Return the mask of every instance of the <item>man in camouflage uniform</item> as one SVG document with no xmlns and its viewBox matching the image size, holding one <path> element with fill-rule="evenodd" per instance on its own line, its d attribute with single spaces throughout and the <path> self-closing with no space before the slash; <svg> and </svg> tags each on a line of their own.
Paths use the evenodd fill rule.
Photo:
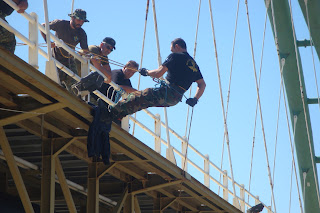
<svg viewBox="0 0 320 213">
<path fill-rule="evenodd" d="M 9 51 L 12 53 L 14 53 L 16 44 L 15 35 L 7 30 L 3 27 L 0 24 L 0 46 Z M 14 9 L 2 0 L 0 0 L 0 18 L 4 20 L 6 22 L 5 17 L 10 15 L 14 10 Z M 28 7 L 28 1 L 26 0 L 13 0 L 13 2 L 15 2 L 19 8 L 18 13 L 23 13 Z"/>
<path fill-rule="evenodd" d="M 59 39 L 63 40 L 66 45 L 73 49 L 80 43 L 81 48 L 85 51 L 88 51 L 87 36 L 84 30 L 81 28 L 84 22 L 90 22 L 86 18 L 86 11 L 80 9 L 76 9 L 73 14 L 69 14 L 71 21 L 63 20 L 59 20 L 57 19 L 50 22 L 49 25 L 50 29 L 56 32 L 55 34 Z M 79 75 L 76 66 L 74 58 L 66 51 L 61 47 L 57 47 L 53 41 L 50 46 L 53 48 L 53 57 L 59 61 L 62 64 L 67 67 L 76 74 Z M 71 86 L 75 81 L 75 80 L 59 69 L 59 76 L 62 86 L 66 87 L 71 92 Z M 41 33 L 46 42 L 46 36 L 42 31 Z M 45 24 L 42 25 L 45 26 Z"/>
<path fill-rule="evenodd" d="M 129 94 L 126 99 L 118 102 L 115 106 L 110 108 L 111 109 L 103 108 L 105 109 L 101 115 L 101 119 L 105 122 L 109 122 L 113 119 L 117 118 L 121 118 L 127 115 L 149 107 L 168 107 L 173 106 L 180 102 L 185 91 L 187 91 L 193 82 L 196 82 L 198 87 L 194 98 L 187 99 L 186 103 L 193 107 L 198 101 L 198 100 L 202 95 L 205 89 L 206 85 L 199 68 L 194 59 L 187 53 L 187 49 L 185 41 L 181 38 L 177 38 L 171 42 L 171 49 L 172 53 L 168 56 L 164 63 L 157 69 L 153 70 L 147 70 L 143 68 L 139 70 L 140 74 L 144 76 L 149 76 L 153 78 L 159 78 L 167 72 L 166 83 L 162 83 L 159 88 L 148 88 L 142 91 L 137 91 Z M 99 100 L 99 107 L 103 107 L 105 106 L 103 102 Z"/>
</svg>

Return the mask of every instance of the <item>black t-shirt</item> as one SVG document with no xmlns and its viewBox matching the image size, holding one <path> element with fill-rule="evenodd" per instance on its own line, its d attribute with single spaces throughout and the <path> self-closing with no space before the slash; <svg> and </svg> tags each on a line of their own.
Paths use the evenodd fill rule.
<svg viewBox="0 0 320 213">
<path fill-rule="evenodd" d="M 193 58 L 186 52 L 181 52 L 183 53 L 171 53 L 163 63 L 162 65 L 167 67 L 168 69 L 166 78 L 170 83 L 174 83 L 175 85 L 183 87 L 186 90 L 188 90 L 192 83 L 200 79 L 204 79 L 197 64 Z"/>
<path fill-rule="evenodd" d="M 51 21 L 49 24 L 51 30 L 55 31 L 56 36 L 60 39 L 64 41 L 70 48 L 75 49 L 75 47 L 79 42 L 82 49 L 88 49 L 87 38 L 87 36 L 85 32 L 82 28 L 76 29 L 72 29 L 70 25 L 70 21 L 64 20 L 59 20 L 58 19 Z M 62 48 L 55 47 L 54 50 L 54 56 L 57 60 L 61 61 L 66 60 L 69 56 L 68 52 L 66 51 Z"/>
<path fill-rule="evenodd" d="M 10 15 L 14 10 L 14 9 L 5 2 L 2 0 L 0 0 L 0 15 L 1 17 Z M 26 1 L 24 0 L 20 0 L 18 4 L 23 1 Z"/>
<path fill-rule="evenodd" d="M 124 73 L 123 73 L 122 69 L 116 69 L 118 70 L 113 70 L 111 71 L 112 81 L 118 85 L 123 85 L 127 86 L 132 87 L 132 85 L 130 79 L 125 79 Z M 104 95 L 105 93 L 107 97 L 111 99 L 111 96 L 113 101 L 115 100 L 115 94 L 116 94 L 115 92 L 112 98 L 112 96 L 114 89 L 108 84 L 103 84 L 100 90 Z M 109 88 L 110 86 L 110 90 Z"/>
</svg>

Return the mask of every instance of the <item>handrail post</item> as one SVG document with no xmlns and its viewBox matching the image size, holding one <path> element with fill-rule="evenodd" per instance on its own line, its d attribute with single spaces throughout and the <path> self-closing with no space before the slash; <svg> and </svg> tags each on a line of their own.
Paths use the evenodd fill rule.
<svg viewBox="0 0 320 213">
<path fill-rule="evenodd" d="M 223 197 L 227 202 L 228 200 L 228 179 L 227 170 L 224 170 L 223 173 L 223 186 L 224 184 L 223 193 Z"/>
<path fill-rule="evenodd" d="M 181 147 L 182 151 L 182 156 L 183 156 L 181 160 L 181 167 L 184 171 L 188 171 L 188 167 L 187 152 L 187 147 L 188 149 L 187 145 L 188 143 L 187 139 L 188 141 L 187 137 L 184 136 L 183 139 L 185 139 L 181 141 L 182 143 Z"/>
<path fill-rule="evenodd" d="M 161 119 L 160 114 L 157 114 L 155 115 L 157 119 L 155 119 L 155 133 L 157 137 L 155 137 L 155 151 L 159 153 L 160 155 L 161 153 Z"/>
<path fill-rule="evenodd" d="M 209 155 L 207 154 L 205 155 L 204 164 L 204 172 L 205 170 L 204 179 L 204 185 L 208 187 L 209 189 L 210 187 L 210 176 L 209 171 L 210 173 L 209 160 Z"/>
<path fill-rule="evenodd" d="M 44 4 L 45 21 L 46 39 L 47 47 L 47 51 L 48 61 L 46 61 L 46 63 L 45 74 L 57 83 L 60 84 L 60 77 L 59 79 L 57 68 L 54 61 L 52 59 L 51 43 L 50 34 L 49 22 L 48 13 L 47 0 L 43 0 Z M 36 22 L 37 24 L 39 23 L 37 22 Z"/>
<path fill-rule="evenodd" d="M 88 75 L 90 71 L 89 67 L 90 59 L 86 59 L 87 58 L 83 57 L 84 58 L 86 62 L 87 63 L 80 62 L 81 64 L 81 73 L 79 73 L 80 77 L 84 77 Z M 76 59 L 75 59 L 76 61 L 78 60 Z"/>
<path fill-rule="evenodd" d="M 45 21 L 46 40 L 47 44 L 48 60 L 51 61 L 52 56 L 51 47 L 50 30 L 49 26 L 48 9 L 47 4 L 47 0 L 43 0 L 44 4 Z"/>
<path fill-rule="evenodd" d="M 29 64 L 33 66 L 34 68 L 39 69 L 38 60 L 38 22 L 38 17 L 36 13 L 32 12 L 31 14 L 30 12 L 30 16 L 34 18 L 35 22 L 30 22 L 29 20 L 29 40 L 35 44 L 35 47 L 29 46 L 29 54 L 28 56 Z"/>
<path fill-rule="evenodd" d="M 260 203 L 259 196 L 256 196 L 255 203 L 255 205 L 258 205 Z"/>
<path fill-rule="evenodd" d="M 244 184 L 241 184 L 240 193 L 240 206 L 242 211 L 244 212 L 245 210 L 245 188 Z"/>
<path fill-rule="evenodd" d="M 127 131 L 128 133 L 130 129 L 129 126 L 129 117 L 128 116 L 124 116 L 126 117 L 122 118 L 121 123 L 121 128 Z"/>
</svg>

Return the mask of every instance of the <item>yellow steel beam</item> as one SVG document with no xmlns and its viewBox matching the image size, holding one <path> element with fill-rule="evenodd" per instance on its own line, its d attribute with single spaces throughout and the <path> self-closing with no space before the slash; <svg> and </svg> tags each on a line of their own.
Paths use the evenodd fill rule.
<svg viewBox="0 0 320 213">
<path fill-rule="evenodd" d="M 41 189 L 41 202 L 40 209 L 41 213 L 54 213 L 55 191 L 55 161 L 53 155 L 53 146 L 52 141 L 51 139 L 47 139 L 42 141 L 42 168 Z"/>
<path fill-rule="evenodd" d="M 98 164 L 97 162 L 93 162 L 88 164 L 88 185 L 87 204 L 87 212 L 94 213 L 98 213 L 99 211 L 99 180 L 97 176 L 97 170 Z"/>
<path fill-rule="evenodd" d="M 30 213 L 34 213 L 34 211 L 28 194 L 25 186 L 20 172 L 14 158 L 13 153 L 10 146 L 5 133 L 3 127 L 0 127 L 0 141 L 1 147 L 7 161 L 8 165 L 9 168 L 14 181 L 24 208 L 25 212 Z"/>
<path fill-rule="evenodd" d="M 126 199 L 127 199 L 128 195 L 128 186 L 127 186 L 120 198 L 120 200 L 115 207 L 113 211 L 113 213 L 120 213 Z"/>
<path fill-rule="evenodd" d="M 174 181 L 167 183 L 154 186 L 142 189 L 131 192 L 131 193 L 135 195 L 140 193 L 144 193 L 150 191 L 156 190 L 162 188 L 171 186 L 176 185 L 182 183 L 182 180 L 176 180 L 178 181 Z"/>
<path fill-rule="evenodd" d="M 75 137 L 66 142 L 59 143 L 58 139 L 56 139 L 53 141 L 54 145 L 54 149 L 53 153 L 54 157 L 56 157 L 69 146 L 79 138 L 77 137 Z"/>
<path fill-rule="evenodd" d="M 55 157 L 55 161 L 56 171 L 62 191 L 68 207 L 69 212 L 73 213 L 77 213 L 77 212 L 72 195 L 69 188 L 67 183 L 66 181 L 66 177 L 65 177 L 61 163 L 59 159 L 59 157 Z"/>
<path fill-rule="evenodd" d="M 105 175 L 107 173 L 113 168 L 117 165 L 117 162 L 115 162 L 108 166 L 106 166 L 103 164 L 99 164 L 98 169 L 98 170 L 97 174 L 99 179 Z"/>
<path fill-rule="evenodd" d="M 44 114 L 55 110 L 60 109 L 65 107 L 65 104 L 61 103 L 54 103 L 56 104 L 51 104 L 47 106 L 42 107 L 37 109 L 35 109 L 29 112 L 23 112 L 17 115 L 11 116 L 0 120 L 0 126 L 4 126 L 9 124 L 18 122 L 22 120 L 23 120 Z"/>
<path fill-rule="evenodd" d="M 134 196 L 134 209 L 135 213 L 141 213 L 141 211 L 137 196 Z"/>
</svg>

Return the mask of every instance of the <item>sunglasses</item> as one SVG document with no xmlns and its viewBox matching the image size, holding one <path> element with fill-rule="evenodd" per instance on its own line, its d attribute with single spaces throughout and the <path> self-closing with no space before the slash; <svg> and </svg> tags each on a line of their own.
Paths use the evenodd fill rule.
<svg viewBox="0 0 320 213">
<path fill-rule="evenodd" d="M 112 52 L 114 49 L 111 45 L 105 44 L 106 48 Z"/>
</svg>

